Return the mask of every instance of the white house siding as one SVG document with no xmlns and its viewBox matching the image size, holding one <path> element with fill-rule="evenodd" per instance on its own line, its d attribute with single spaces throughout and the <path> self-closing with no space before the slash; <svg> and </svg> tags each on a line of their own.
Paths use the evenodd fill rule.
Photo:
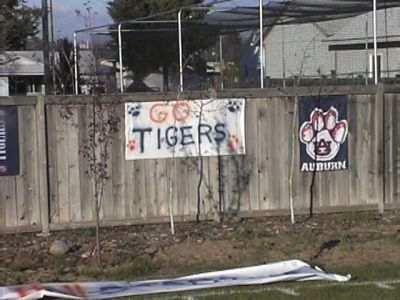
<svg viewBox="0 0 400 300">
<path fill-rule="evenodd" d="M 337 74 L 342 75 L 339 77 L 353 77 L 349 74 L 354 74 L 353 76 L 361 75 L 365 75 L 365 66 L 366 62 L 365 57 L 365 53 L 362 51 L 354 50 L 349 50 L 347 51 L 335 51 L 337 59 L 336 70 Z"/>
<path fill-rule="evenodd" d="M 279 26 L 275 26 L 265 38 L 266 58 L 266 76 L 273 78 L 283 78 L 283 65 L 282 54 L 284 55 L 285 63 L 286 77 L 300 75 L 302 61 L 305 61 L 302 70 L 303 77 L 312 76 L 318 77 L 322 75 L 330 76 L 333 70 L 341 78 L 365 76 L 366 66 L 371 73 L 370 64 L 370 57 L 366 62 L 366 50 L 345 50 L 329 51 L 329 46 L 338 45 L 365 44 L 366 19 L 368 18 L 368 42 L 373 43 L 373 23 L 372 12 L 356 17 L 312 24 L 302 24 Z M 378 42 L 400 41 L 400 8 L 394 8 L 386 10 L 386 23 L 384 10 L 378 11 L 377 18 L 378 22 L 377 30 Z M 379 48 L 378 53 L 382 58 L 381 63 L 382 77 L 387 77 L 389 72 L 391 78 L 400 73 L 400 48 Z M 284 30 L 284 54 L 282 50 L 282 34 Z M 368 56 L 373 54 L 373 49 L 369 49 Z"/>
<path fill-rule="evenodd" d="M 363 77 L 367 73 L 369 77 L 372 77 L 373 68 L 372 67 L 372 63 L 373 49 L 369 49 L 367 54 L 365 50 L 357 50 L 337 51 L 333 51 L 336 55 L 337 66 L 336 69 L 338 74 L 341 74 L 341 77 L 351 77 L 351 73 L 355 76 L 362 75 Z M 400 73 L 400 48 L 390 48 L 388 49 L 378 49 L 377 53 L 381 58 L 381 77 L 394 77 Z"/>
<path fill-rule="evenodd" d="M 283 78 L 283 65 L 285 63 L 286 77 L 297 76 L 301 74 L 304 76 L 315 76 L 319 73 L 323 75 L 329 75 L 331 69 L 330 62 L 330 54 L 326 46 L 322 43 L 323 35 L 313 24 L 304 24 L 300 25 L 277 26 L 272 29 L 265 41 L 266 61 L 266 76 L 273 78 Z M 284 39 L 284 46 L 281 44 Z M 284 63 L 282 56 L 284 54 Z"/>
<path fill-rule="evenodd" d="M 334 35 L 328 39 L 327 44 L 333 45 L 344 44 L 365 43 L 366 39 L 366 22 L 367 20 L 368 38 L 369 43 L 373 43 L 373 18 L 372 13 L 368 13 L 350 19 L 350 22 Z M 377 13 L 377 32 L 378 42 L 400 41 L 400 8 L 386 9 L 386 23 L 385 20 L 385 10 L 379 10 Z M 361 72 L 365 72 L 366 66 L 371 73 L 370 63 L 371 64 L 369 56 L 373 56 L 373 49 L 369 49 L 368 54 L 368 63 L 366 62 L 366 50 L 342 51 L 337 51 L 338 55 L 338 74 L 344 73 Z M 399 62 L 400 48 L 379 48 L 378 53 L 381 57 L 382 77 L 394 77 L 400 69 Z"/>
<path fill-rule="evenodd" d="M 344 19 L 335 21 L 336 22 L 342 22 L 346 25 L 340 30 L 336 32 L 334 36 L 330 38 L 334 40 L 340 39 L 357 38 L 361 40 L 365 40 L 365 22 L 368 17 L 368 35 L 371 39 L 373 36 L 373 16 L 371 11 L 370 13 L 361 15 L 351 18 Z M 386 10 L 387 23 L 385 26 L 385 10 L 378 10 L 377 13 L 377 36 L 383 38 L 380 40 L 384 41 L 386 34 L 386 29 L 385 28 L 387 24 L 387 35 L 396 35 L 400 34 L 399 30 L 400 22 L 400 7 L 399 7 Z"/>
</svg>

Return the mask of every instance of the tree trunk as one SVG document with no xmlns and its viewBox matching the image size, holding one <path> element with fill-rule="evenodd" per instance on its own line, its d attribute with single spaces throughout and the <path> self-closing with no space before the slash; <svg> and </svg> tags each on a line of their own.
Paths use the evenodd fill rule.
<svg viewBox="0 0 400 300">
<path fill-rule="evenodd" d="M 100 183 L 96 183 L 96 188 L 97 186 L 95 193 L 96 197 L 95 198 L 96 226 L 96 244 L 97 260 L 98 266 L 101 270 L 102 266 L 101 252 L 100 237 L 100 212 L 101 204 L 103 189 L 103 184 L 101 181 Z"/>
</svg>

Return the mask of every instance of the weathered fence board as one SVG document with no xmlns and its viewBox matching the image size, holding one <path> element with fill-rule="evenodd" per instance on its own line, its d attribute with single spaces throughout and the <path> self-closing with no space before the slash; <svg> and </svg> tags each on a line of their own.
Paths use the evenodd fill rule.
<svg viewBox="0 0 400 300">
<path fill-rule="evenodd" d="M 79 157 L 80 193 L 82 222 L 93 220 L 95 207 L 94 204 L 94 187 L 93 182 L 88 175 L 89 167 L 88 161 L 84 157 L 82 152 L 78 150 Z M 79 131 L 79 145 L 87 141 L 89 137 L 88 128 L 90 112 L 87 106 L 81 106 L 77 108 Z"/>
<path fill-rule="evenodd" d="M 400 204 L 400 144 L 399 146 L 400 138 L 400 126 L 399 122 L 400 106 L 400 98 L 398 94 L 392 94 L 385 94 L 385 103 L 384 128 L 385 162 L 385 174 L 384 178 L 385 196 L 385 203 L 393 205 Z"/>
<path fill-rule="evenodd" d="M 185 159 L 180 159 L 175 162 L 175 168 L 174 185 L 176 197 L 177 197 L 178 205 L 174 207 L 174 212 L 181 212 L 183 216 L 188 216 L 190 213 L 189 190 L 188 192 L 188 171 L 187 164 Z"/>
<path fill-rule="evenodd" d="M 124 131 L 122 127 L 122 121 L 120 128 L 116 135 L 114 142 L 111 146 L 111 166 L 113 175 L 111 179 L 112 183 L 112 188 L 113 192 L 112 196 L 114 200 L 114 217 L 118 219 L 123 219 L 131 216 L 131 207 L 125 196 L 124 191 L 125 176 L 124 163 L 124 151 L 125 147 L 124 136 Z M 120 106 L 118 112 L 121 116 L 123 113 L 123 108 L 124 107 Z"/>
<path fill-rule="evenodd" d="M 130 200 L 135 203 L 134 215 L 141 217 L 147 216 L 146 197 L 147 197 L 145 185 L 145 171 L 144 167 L 145 161 L 134 161 L 126 163 L 134 164 L 134 171 L 135 169 L 133 180 L 130 184 L 134 185 L 133 190 L 133 194 L 129 195 Z"/>
<path fill-rule="evenodd" d="M 58 192 L 58 206 L 60 222 L 63 223 L 70 223 L 70 205 L 69 188 L 70 184 L 69 179 L 69 152 L 76 149 L 70 149 L 68 143 L 68 127 L 72 127 L 72 125 L 68 126 L 68 121 L 62 118 L 56 110 L 56 118 L 55 129 L 57 134 L 56 141 L 57 145 L 56 162 L 56 166 L 57 182 L 50 182 L 50 188 L 56 184 Z M 49 151 L 53 151 L 50 148 Z"/>
<path fill-rule="evenodd" d="M 55 109 L 47 109 L 47 123 L 52 124 L 53 130 L 48 130 L 47 139 L 47 143 L 49 150 L 52 149 L 52 151 L 48 151 L 48 155 L 49 159 L 48 164 L 48 173 L 50 178 L 57 178 L 58 174 L 57 173 L 57 163 L 56 156 L 58 152 L 56 146 L 57 148 L 57 133 L 55 129 L 56 123 L 57 113 Z M 50 222 L 59 223 L 59 210 L 58 201 L 59 197 L 58 196 L 58 184 L 52 184 L 49 195 Z M 84 195 L 81 195 L 81 199 L 85 199 Z M 80 161 L 80 166 L 83 166 L 83 162 Z"/>
<path fill-rule="evenodd" d="M 10 231 L 26 230 L 30 228 L 38 228 L 42 223 L 42 217 L 46 218 L 47 212 L 42 215 L 40 208 L 39 177 L 38 140 L 37 126 L 39 122 L 37 119 L 37 115 L 35 106 L 36 102 L 31 99 L 22 98 L 23 105 L 18 106 L 18 130 L 19 140 L 20 174 L 15 176 L 4 176 L 0 177 L 0 215 L 2 220 L 0 222 L 0 232 L 12 230 Z M 16 103 L 9 103 L 14 105 Z"/>
<path fill-rule="evenodd" d="M 4 215 L 3 224 L 7 227 L 16 227 L 18 224 L 17 212 L 16 203 L 16 189 L 15 182 L 14 178 L 10 177 L 6 177 L 1 179 L 2 185 L 2 191 L 5 191 L 1 195 L 1 201 L 3 204 L 1 208 L 3 209 L 3 217 Z"/>
<path fill-rule="evenodd" d="M 257 107 L 256 103 L 262 100 L 258 99 L 252 99 L 251 101 L 247 100 L 246 105 L 246 116 L 245 120 L 246 134 L 246 157 L 244 161 L 244 166 L 248 171 L 248 187 L 247 191 L 248 207 L 249 211 L 256 211 L 260 209 L 258 198 L 259 185 L 258 178 L 259 171 L 258 164 L 258 152 L 256 147 L 249 147 L 250 144 L 258 140 L 258 127 L 256 115 L 257 115 Z"/>
<path fill-rule="evenodd" d="M 68 193 L 69 197 L 70 213 L 70 218 L 71 222 L 80 221 L 82 220 L 81 200 L 80 195 L 80 184 L 81 180 L 80 176 L 79 157 L 79 127 L 77 126 L 78 122 L 78 111 L 76 111 L 71 117 L 72 126 L 68 126 L 67 133 L 68 149 L 68 168 L 67 170 L 70 183 Z"/>
</svg>

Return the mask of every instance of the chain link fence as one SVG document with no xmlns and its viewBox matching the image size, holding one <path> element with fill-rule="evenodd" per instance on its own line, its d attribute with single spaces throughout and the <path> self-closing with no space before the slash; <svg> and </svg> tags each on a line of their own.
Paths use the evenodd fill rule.
<svg viewBox="0 0 400 300">
<path fill-rule="evenodd" d="M 372 12 L 353 17 L 330 21 L 276 26 L 264 28 L 264 87 L 312 86 L 329 85 L 365 85 L 374 84 L 374 66 L 373 25 Z M 112 93 L 120 91 L 122 84 L 123 92 L 178 91 L 180 86 L 179 77 L 178 35 L 176 24 L 165 26 L 161 25 L 151 31 L 123 30 L 121 35 L 122 43 L 122 67 L 120 66 L 117 34 L 116 30 L 80 34 L 78 43 L 79 47 L 79 87 L 81 93 L 89 93 L 93 85 L 99 87 L 101 92 Z M 206 49 L 188 53 L 183 42 L 183 90 L 216 90 L 242 88 L 260 88 L 260 51 L 259 30 L 250 31 L 226 33 L 209 37 L 214 42 Z M 378 11 L 377 36 L 377 54 L 378 78 L 381 83 L 398 83 L 400 79 L 400 36 L 397 31 L 400 20 L 400 8 L 390 8 Z M 161 49 L 167 36 L 172 43 L 170 54 L 177 57 L 169 66 L 152 70 L 140 76 L 136 76 L 135 64 L 127 62 L 130 56 L 137 55 L 140 49 L 127 47 L 127 41 L 143 43 L 143 34 L 153 43 L 159 40 L 160 44 L 154 47 L 152 56 L 143 55 L 139 65 L 151 64 L 153 59 L 157 59 L 157 50 Z M 185 28 L 201 33 L 201 28 Z M 142 49 L 149 49 L 145 44 Z"/>
</svg>

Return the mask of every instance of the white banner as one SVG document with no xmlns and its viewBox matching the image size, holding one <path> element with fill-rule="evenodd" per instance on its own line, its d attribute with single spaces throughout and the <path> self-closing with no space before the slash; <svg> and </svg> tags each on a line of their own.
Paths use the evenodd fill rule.
<svg viewBox="0 0 400 300">
<path fill-rule="evenodd" d="M 210 100 L 194 100 L 182 101 L 125 103 L 125 133 L 126 141 L 125 156 L 127 160 L 154 158 L 200 156 L 234 155 L 245 154 L 245 99 L 212 99 Z"/>
<path fill-rule="evenodd" d="M 290 281 L 327 280 L 332 281 L 346 281 L 350 280 L 350 275 L 344 276 L 331 273 L 327 273 L 318 268 L 313 268 L 308 264 L 299 260 L 290 260 L 281 262 L 251 267 L 240 268 L 221 271 L 211 272 L 194 275 L 172 279 L 129 282 L 100 282 L 78 283 L 41 284 L 25 286 L 0 287 L 0 300 L 28 300 L 40 299 L 46 296 L 70 299 L 105 299 L 119 297 L 130 296 L 168 292 L 174 292 L 201 289 L 242 285 L 255 285 L 279 282 Z"/>
</svg>

